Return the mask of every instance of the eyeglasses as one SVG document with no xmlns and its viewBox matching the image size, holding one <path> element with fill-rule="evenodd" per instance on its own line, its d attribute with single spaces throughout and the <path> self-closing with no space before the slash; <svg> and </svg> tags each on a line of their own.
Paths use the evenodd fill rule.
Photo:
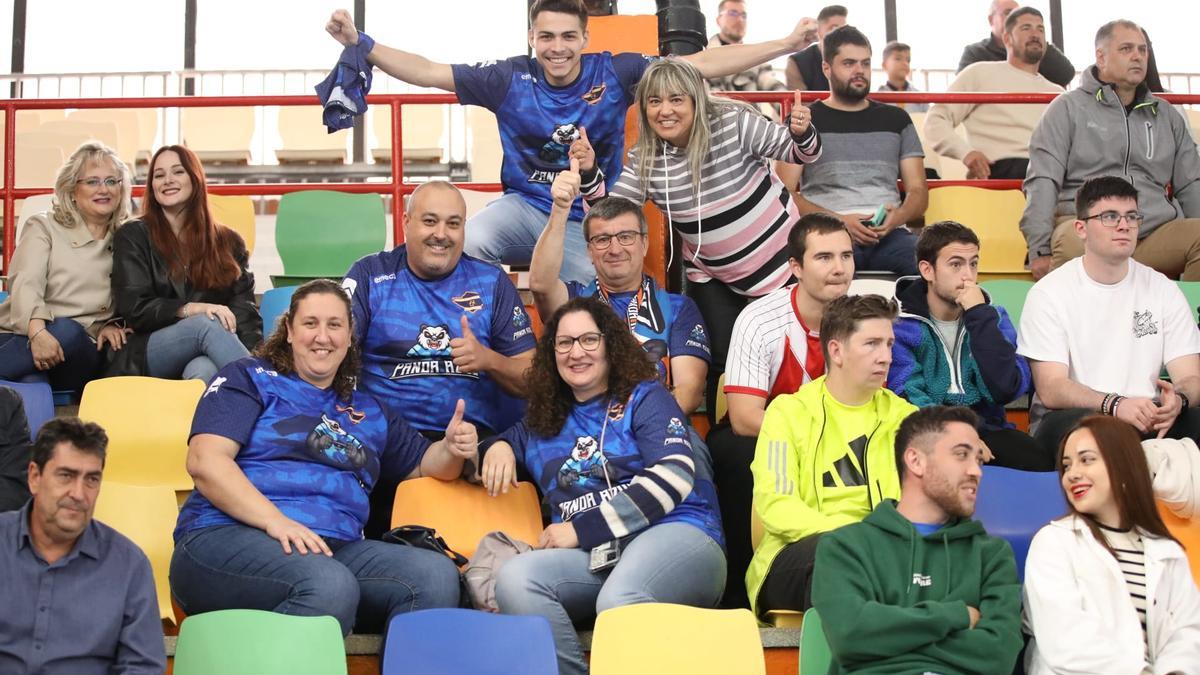
<svg viewBox="0 0 1200 675">
<path fill-rule="evenodd" d="M 748 18 L 748 14 L 743 11 L 728 9 L 730 10 L 725 10 L 721 13 L 733 19 L 742 19 L 744 20 Z"/>
<path fill-rule="evenodd" d="M 123 179 L 111 178 L 102 179 L 93 177 L 91 178 L 76 180 L 77 184 L 82 184 L 93 190 L 97 190 L 102 186 L 112 189 L 123 184 Z"/>
<path fill-rule="evenodd" d="M 586 351 L 595 351 L 602 342 L 603 336 L 600 332 L 587 332 L 576 337 L 566 336 L 556 336 L 554 339 L 554 349 L 557 353 L 562 354 L 568 353 L 572 350 L 575 343 L 578 342 L 582 349 Z"/>
<path fill-rule="evenodd" d="M 1145 220 L 1145 216 L 1138 212 L 1131 212 L 1123 214 L 1113 211 L 1104 211 L 1104 212 L 1083 218 L 1084 221 L 1098 219 L 1105 227 L 1116 228 L 1122 219 L 1134 227 L 1140 227 Z"/>
<path fill-rule="evenodd" d="M 606 234 L 596 235 L 588 239 L 589 244 L 598 250 L 604 250 L 610 247 L 614 236 L 621 245 L 628 246 L 634 244 L 638 238 L 646 233 L 639 231 L 635 231 L 627 230 L 619 232 L 614 235 Z"/>
</svg>

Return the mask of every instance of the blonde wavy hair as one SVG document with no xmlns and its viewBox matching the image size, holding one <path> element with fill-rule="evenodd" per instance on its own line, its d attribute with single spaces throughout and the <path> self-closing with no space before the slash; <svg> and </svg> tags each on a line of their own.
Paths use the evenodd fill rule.
<svg viewBox="0 0 1200 675">
<path fill-rule="evenodd" d="M 70 156 L 60 169 L 56 179 L 51 211 L 54 220 L 63 227 L 72 228 L 85 222 L 74 200 L 74 193 L 77 182 L 89 162 L 100 162 L 106 160 L 110 162 L 122 180 L 119 192 L 118 208 L 110 215 L 108 225 L 113 231 L 131 217 L 131 208 L 132 177 L 128 168 L 113 149 L 98 141 L 88 141 L 79 146 Z"/>
</svg>

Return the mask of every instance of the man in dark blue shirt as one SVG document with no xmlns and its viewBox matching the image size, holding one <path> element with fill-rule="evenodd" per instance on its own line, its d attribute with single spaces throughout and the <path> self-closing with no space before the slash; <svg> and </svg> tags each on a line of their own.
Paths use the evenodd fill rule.
<svg viewBox="0 0 1200 675">
<path fill-rule="evenodd" d="M 46 423 L 36 438 L 27 477 L 32 498 L 21 510 L 0 514 L 0 599 L 0 673 L 69 673 L 73 675 L 159 675 L 165 671 L 166 659 L 151 566 L 145 554 L 125 536 L 91 518 L 101 483 L 108 436 L 98 425 L 73 418 L 59 418 Z"/>
</svg>

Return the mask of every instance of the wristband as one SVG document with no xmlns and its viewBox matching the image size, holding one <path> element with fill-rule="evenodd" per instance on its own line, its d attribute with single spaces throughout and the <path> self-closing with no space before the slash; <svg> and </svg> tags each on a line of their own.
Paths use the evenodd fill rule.
<svg viewBox="0 0 1200 675">
<path fill-rule="evenodd" d="M 1113 403 L 1118 396 L 1116 393 L 1109 393 L 1105 395 L 1099 409 L 1100 414 L 1112 416 L 1114 412 L 1114 407 Z"/>
<path fill-rule="evenodd" d="M 1116 417 L 1119 406 L 1127 397 L 1118 395 L 1115 398 L 1112 404 L 1110 416 Z"/>
<path fill-rule="evenodd" d="M 44 324 L 44 326 L 33 334 L 28 339 L 30 343 L 39 335 L 47 330 L 47 328 Z"/>
</svg>

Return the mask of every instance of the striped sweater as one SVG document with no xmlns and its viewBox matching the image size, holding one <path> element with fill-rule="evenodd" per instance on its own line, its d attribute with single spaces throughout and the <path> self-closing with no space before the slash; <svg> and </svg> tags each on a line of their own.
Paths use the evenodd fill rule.
<svg viewBox="0 0 1200 675">
<path fill-rule="evenodd" d="M 591 203 L 608 194 L 619 196 L 641 203 L 649 199 L 666 214 L 674 230 L 680 234 L 688 279 L 695 282 L 721 281 L 743 296 L 759 297 L 785 285 L 791 278 L 787 265 L 787 234 L 800 215 L 785 186 L 773 172 L 768 160 L 774 159 L 794 163 L 813 163 L 821 154 L 821 140 L 814 126 L 800 138 L 793 138 L 788 129 L 740 106 L 721 106 L 719 115 L 711 121 L 711 147 L 701 169 L 699 198 L 695 193 L 685 150 L 665 143 L 654 159 L 646 185 L 639 179 L 637 150 L 631 150 L 618 181 L 606 192 L 603 180 L 586 198 Z"/>
</svg>

